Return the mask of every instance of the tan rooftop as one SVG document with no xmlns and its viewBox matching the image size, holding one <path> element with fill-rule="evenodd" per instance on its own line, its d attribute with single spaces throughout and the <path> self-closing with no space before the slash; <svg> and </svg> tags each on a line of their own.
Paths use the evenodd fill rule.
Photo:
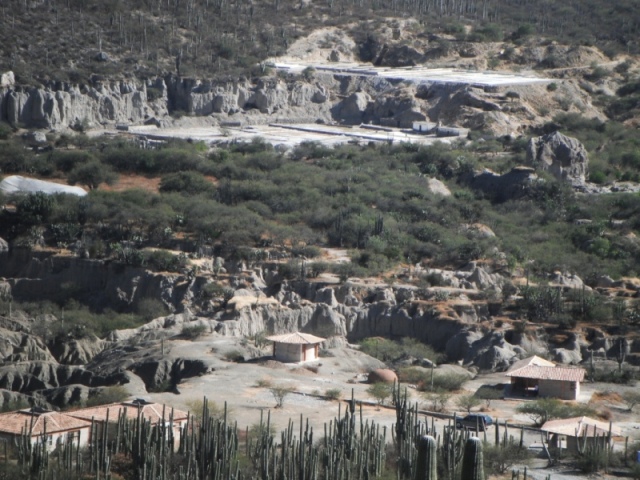
<svg viewBox="0 0 640 480">
<path fill-rule="evenodd" d="M 504 376 L 523 378 L 528 378 L 544 380 L 551 380 L 562 381 L 579 382 L 584 380 L 585 370 L 581 368 L 561 367 L 557 366 L 553 367 L 547 366 L 529 365 L 518 369 L 509 371 Z"/>
<path fill-rule="evenodd" d="M 315 344 L 320 343 L 325 341 L 326 339 L 309 334 L 297 332 L 279 335 L 271 336 L 267 337 L 267 341 L 268 340 L 279 343 L 296 344 Z"/>
<path fill-rule="evenodd" d="M 533 365 L 538 366 L 542 366 L 555 367 L 556 364 L 543 358 L 542 358 L 535 355 L 530 357 L 517 361 L 511 365 L 507 372 L 510 372 L 518 370 L 524 367 Z"/>
<path fill-rule="evenodd" d="M 22 410 L 0 414 L 0 433 L 7 433 L 15 435 L 20 435 L 26 433 L 32 435 L 39 435 L 45 432 L 49 434 L 72 431 L 90 427 L 89 423 L 80 419 L 71 416 L 65 413 L 50 411 L 40 411 L 32 409 L 30 410 Z"/>
<path fill-rule="evenodd" d="M 153 424 L 160 423 L 163 419 L 163 409 L 164 411 L 164 421 L 168 423 L 172 410 L 173 412 L 173 421 L 176 422 L 188 419 L 188 413 L 180 410 L 172 409 L 161 404 L 153 403 L 138 403 L 134 402 L 125 402 L 80 409 L 67 412 L 67 414 L 76 418 L 88 421 L 94 420 L 100 422 L 105 422 L 108 418 L 111 423 L 117 421 L 121 411 L 126 411 L 126 417 L 129 419 L 137 418 L 139 413 Z"/>
<path fill-rule="evenodd" d="M 589 437 L 594 437 L 598 435 L 608 434 L 610 426 L 609 422 L 604 422 L 583 416 L 565 419 L 551 420 L 546 422 L 541 428 L 541 430 L 560 435 L 575 436 L 581 436 L 585 435 Z M 619 428 L 612 425 L 611 430 L 612 436 L 621 436 L 622 432 Z"/>
</svg>

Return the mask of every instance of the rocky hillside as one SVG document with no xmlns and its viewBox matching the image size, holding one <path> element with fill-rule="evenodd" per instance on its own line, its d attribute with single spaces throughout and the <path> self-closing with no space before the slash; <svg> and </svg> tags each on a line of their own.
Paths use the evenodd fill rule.
<svg viewBox="0 0 640 480">
<path fill-rule="evenodd" d="M 313 280 L 283 278 L 280 263 L 259 261 L 228 261 L 217 259 L 202 263 L 197 275 L 190 277 L 151 273 L 140 269 L 113 270 L 102 261 L 48 257 L 18 257 L 4 253 L 0 274 L 13 277 L 2 287 L 24 303 L 54 292 L 50 286 L 72 277 L 102 299 L 113 299 L 111 305 L 134 303 L 139 295 L 161 298 L 169 308 L 182 312 L 160 317 L 139 327 L 113 331 L 101 340 L 88 332 L 73 328 L 52 336 L 53 327 L 64 321 L 64 314 L 29 317 L 19 311 L 1 318 L 0 385 L 4 402 L 26 401 L 61 406 L 82 403 L 100 394 L 106 388 L 119 385 L 138 395 L 153 391 L 178 390 L 181 379 L 206 373 L 216 367 L 201 360 L 172 354 L 172 343 L 195 332 L 239 339 L 299 330 L 328 338 L 325 347 L 345 346 L 370 337 L 413 338 L 432 346 L 446 362 L 453 362 L 482 371 L 501 371 L 517 360 L 536 353 L 561 363 L 574 364 L 621 358 L 626 371 L 629 365 L 640 365 L 640 340 L 631 334 L 638 306 L 636 300 L 626 300 L 627 311 L 612 323 L 593 312 L 584 317 L 579 308 L 594 309 L 579 296 L 593 300 L 595 294 L 615 303 L 614 296 L 639 297 L 640 281 L 629 280 L 617 282 L 602 277 L 595 290 L 585 285 L 579 277 L 555 274 L 543 286 L 526 285 L 526 279 L 495 270 L 496 265 L 473 262 L 458 270 L 427 269 L 417 266 L 400 270 L 389 281 L 353 278 L 343 281 L 326 273 Z M 239 348 L 245 360 L 263 354 L 247 345 Z M 559 299 L 556 307 L 534 299 L 546 295 Z M 402 365 L 421 364 L 422 358 L 400 358 Z M 553 322 L 559 311 L 565 312 L 566 323 Z"/>
</svg>

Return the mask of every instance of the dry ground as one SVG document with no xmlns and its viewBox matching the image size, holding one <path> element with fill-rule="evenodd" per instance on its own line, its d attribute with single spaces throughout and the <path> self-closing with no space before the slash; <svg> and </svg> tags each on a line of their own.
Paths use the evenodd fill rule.
<svg viewBox="0 0 640 480">
<path fill-rule="evenodd" d="M 365 373 L 379 365 L 377 361 L 349 347 L 330 349 L 334 357 L 324 357 L 308 366 L 317 368 L 317 373 L 298 365 L 287 365 L 269 360 L 270 347 L 263 349 L 265 357 L 259 362 L 234 363 L 224 359 L 226 354 L 243 349 L 240 339 L 219 336 L 214 334 L 201 337 L 197 341 L 175 340 L 170 343 L 171 354 L 204 359 L 215 369 L 212 373 L 186 380 L 179 385 L 180 395 L 168 392 L 148 394 L 151 399 L 182 409 L 188 409 L 205 397 L 221 406 L 227 401 L 232 419 L 237 420 L 239 429 L 259 423 L 261 415 L 270 414 L 277 431 L 284 429 L 291 418 L 297 430 L 301 418 L 319 432 L 346 407 L 346 403 L 315 397 L 329 389 L 341 389 L 344 398 L 350 397 L 352 389 L 357 400 L 373 400 L 366 392 L 368 385 L 362 382 Z M 637 387 L 584 383 L 582 399 L 598 411 L 609 410 L 612 419 L 630 439 L 630 444 L 640 440 L 640 416 L 626 411 L 626 406 L 620 403 L 619 393 Z M 483 404 L 480 409 L 503 422 L 506 418 L 510 424 L 531 424 L 529 417 L 515 413 L 516 409 L 524 400 L 493 400 L 489 409 Z M 543 480 L 551 472 L 553 480 L 572 480 L 586 477 L 572 471 L 568 465 L 558 465 L 549 470 L 546 460 L 538 459 L 529 464 L 530 478 Z M 504 373 L 481 374 L 466 383 L 463 389 L 451 397 L 447 409 L 449 413 L 457 410 L 460 415 L 464 414 L 454 402 L 458 396 L 474 392 L 483 385 L 505 384 Z M 362 412 L 364 420 L 373 420 L 387 428 L 387 439 L 391 442 L 391 429 L 395 421 L 395 409 L 364 406 Z M 285 398 L 284 408 L 275 408 L 276 402 L 268 387 L 259 387 L 261 383 L 292 386 L 296 391 Z M 540 432 L 525 430 L 524 441 L 527 446 L 540 443 Z M 409 388 L 410 400 L 427 409 L 427 404 L 422 394 Z M 494 430 L 491 426 L 487 432 L 487 439 L 494 439 Z M 449 421 L 437 419 L 436 424 L 440 429 Z M 520 431 L 514 428 L 510 431 L 517 437 Z"/>
</svg>

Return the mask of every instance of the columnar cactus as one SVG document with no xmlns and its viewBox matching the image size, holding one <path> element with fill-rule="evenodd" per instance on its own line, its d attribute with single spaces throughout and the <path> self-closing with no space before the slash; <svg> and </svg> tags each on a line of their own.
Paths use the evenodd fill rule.
<svg viewBox="0 0 640 480">
<path fill-rule="evenodd" d="M 476 437 L 472 437 L 467 439 L 464 450 L 464 454 L 462 463 L 461 480 L 485 480 L 484 472 L 482 446 L 480 439 Z"/>
<path fill-rule="evenodd" d="M 418 454 L 416 464 L 416 470 L 414 480 L 437 480 L 437 447 L 435 438 L 427 435 L 420 437 L 418 444 Z"/>
</svg>

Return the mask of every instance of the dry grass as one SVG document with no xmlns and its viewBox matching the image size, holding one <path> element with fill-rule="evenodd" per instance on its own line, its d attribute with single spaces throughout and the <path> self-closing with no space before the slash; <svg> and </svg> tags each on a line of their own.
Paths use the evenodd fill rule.
<svg viewBox="0 0 640 480">
<path fill-rule="evenodd" d="M 614 403 L 618 404 L 620 403 L 624 403 L 624 401 L 619 393 L 610 391 L 596 391 L 592 396 L 590 403 Z"/>
<path fill-rule="evenodd" d="M 120 174 L 117 182 L 111 186 L 104 184 L 100 185 L 100 190 L 118 192 L 135 189 L 138 189 L 150 192 L 156 193 L 159 191 L 160 177 L 149 178 L 141 175 L 131 174 Z"/>
</svg>

